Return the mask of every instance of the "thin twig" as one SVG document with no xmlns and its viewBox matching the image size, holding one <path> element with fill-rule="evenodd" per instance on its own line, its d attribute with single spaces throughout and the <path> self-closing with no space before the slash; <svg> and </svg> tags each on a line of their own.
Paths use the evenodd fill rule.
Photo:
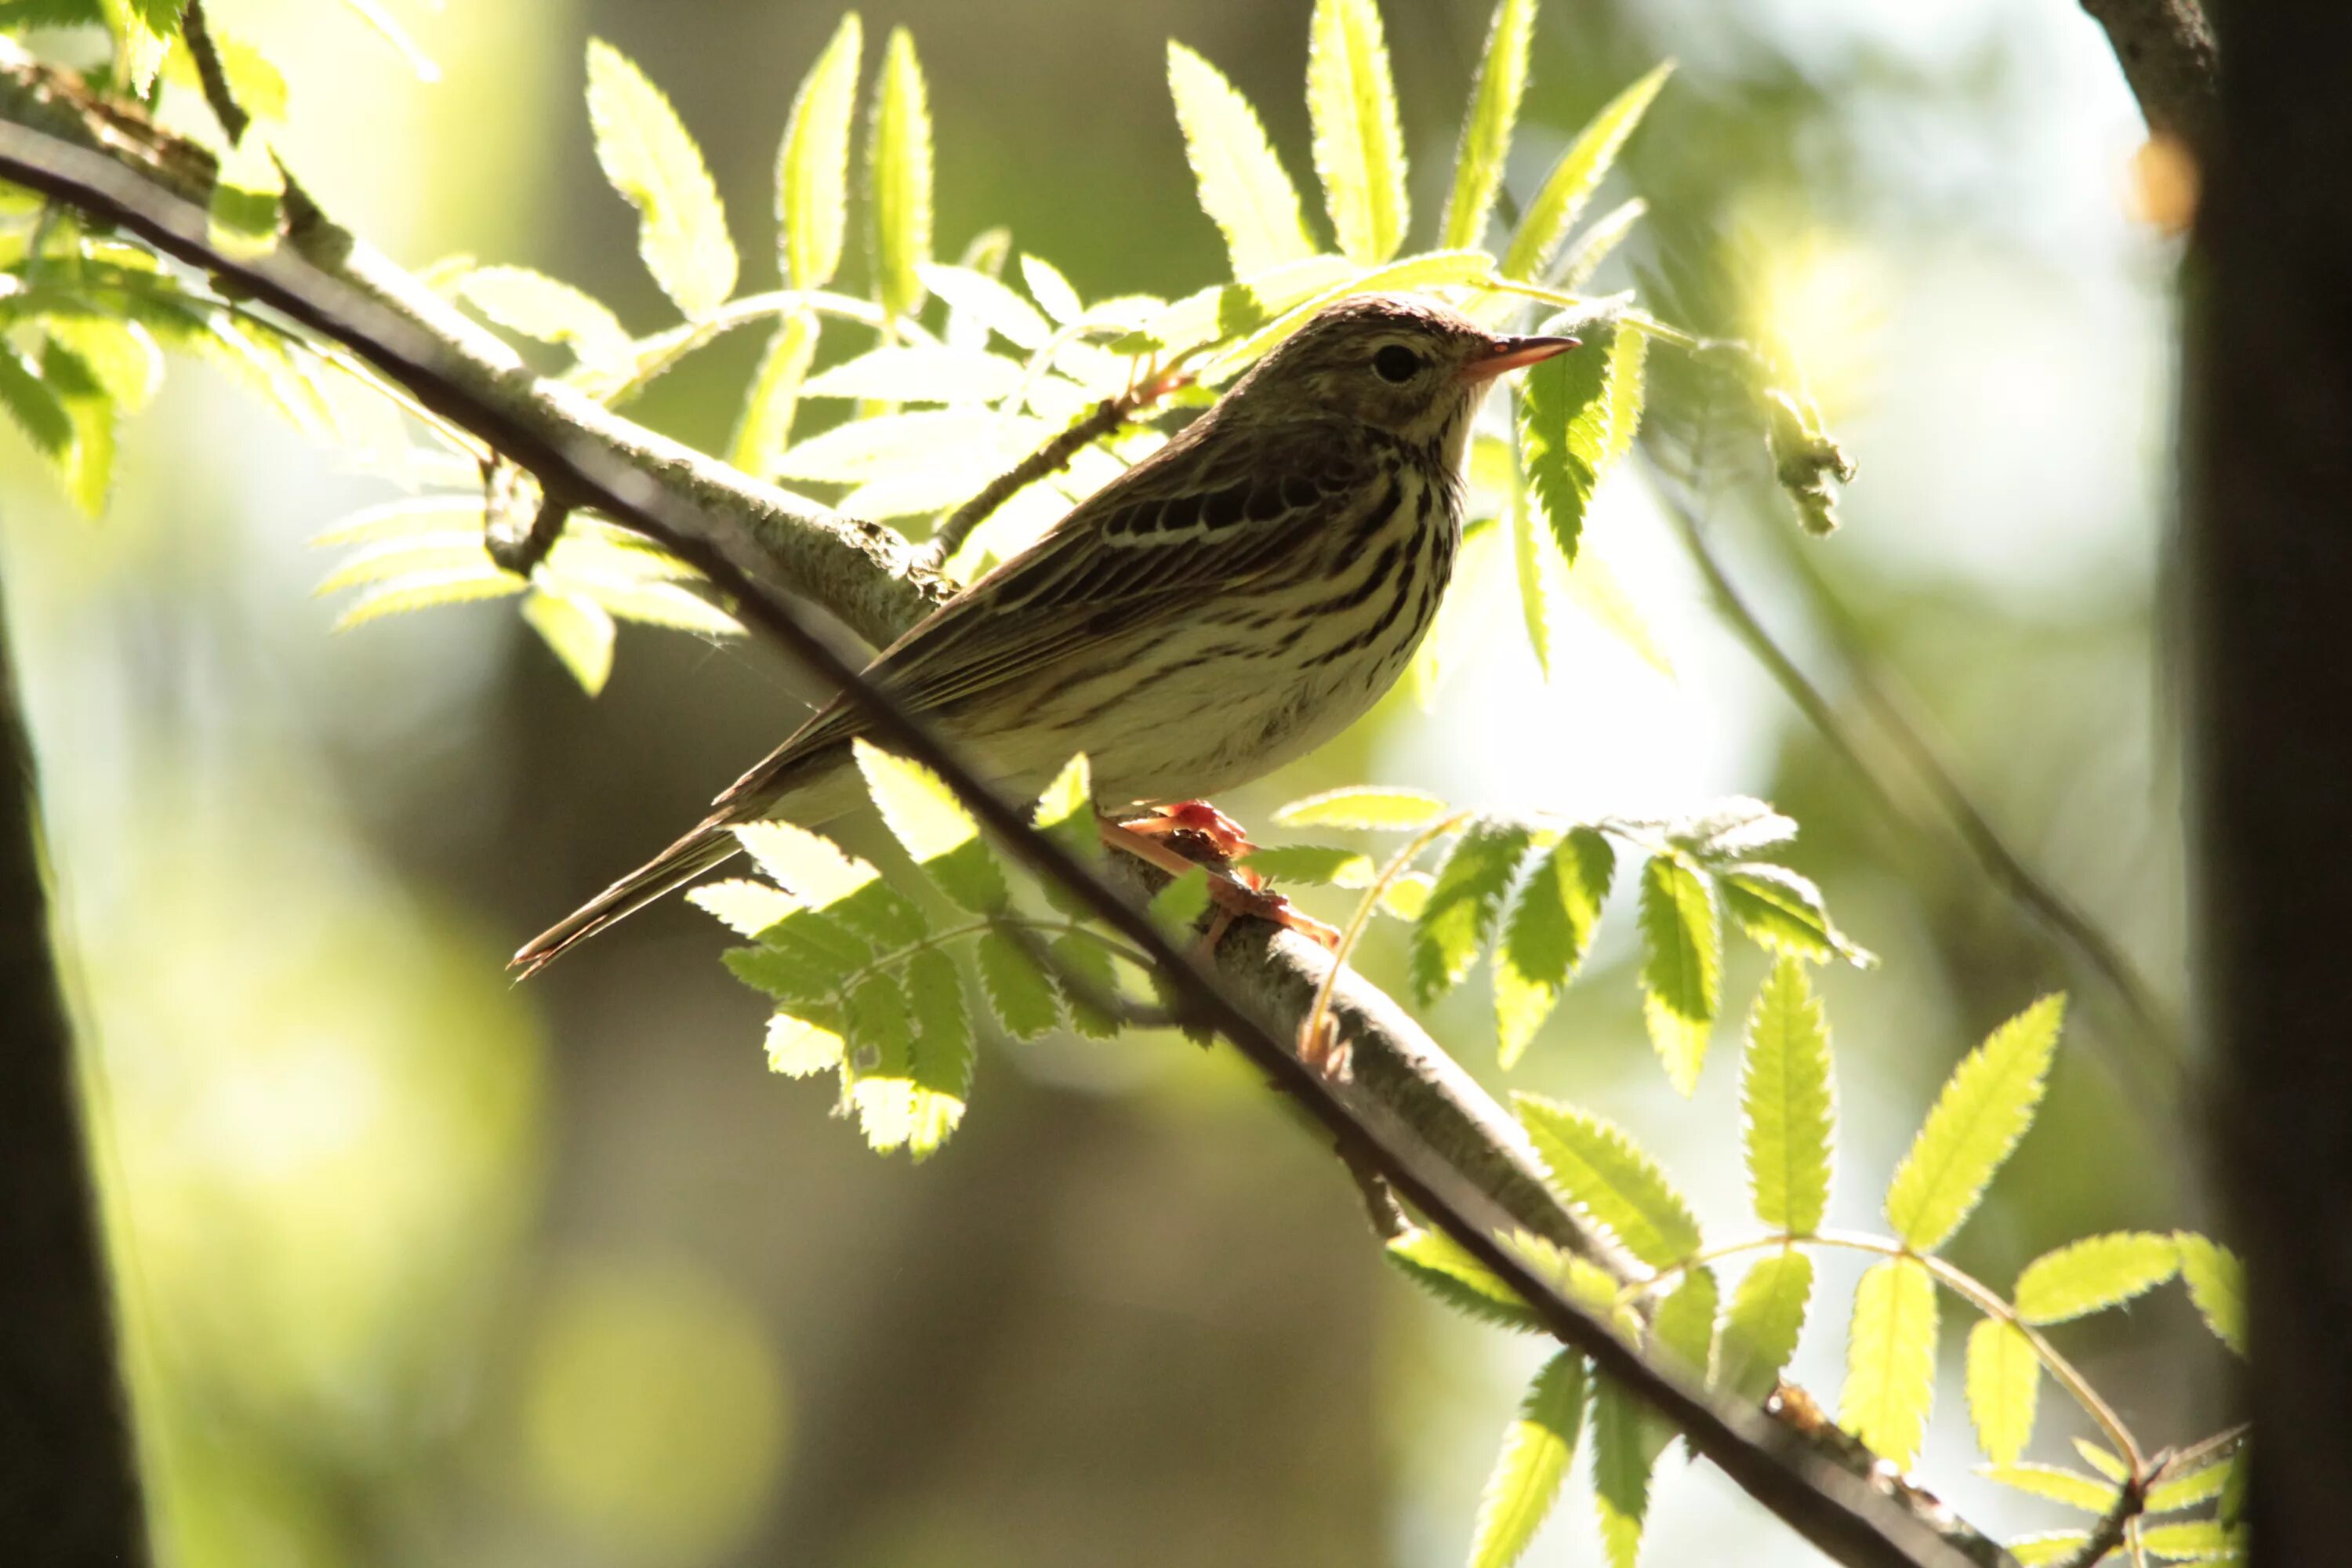
<svg viewBox="0 0 2352 1568">
<path fill-rule="evenodd" d="M 976 528 L 1014 494 L 1034 481 L 1062 470 L 1084 448 L 1119 431 L 1141 406 L 1165 395 L 1166 387 L 1153 392 L 1155 382 L 1143 388 L 1106 397 L 1087 413 L 994 479 L 942 520 L 918 558 L 934 570 L 943 567 Z"/>
<path fill-rule="evenodd" d="M 2060 1568 L 2091 1568 L 2123 1543 L 2130 1523 L 2144 1512 L 2150 1481 L 2144 1481 L 2136 1476 L 2126 1476 L 2106 1514 L 2103 1516 L 2074 1553 L 2063 1560 Z"/>
<path fill-rule="evenodd" d="M 2164 1090 L 2177 1095 L 2183 1059 L 2179 1030 L 2116 943 L 2035 871 L 2010 847 L 1930 744 L 1868 672 L 1853 645 L 1832 625 L 1847 665 L 1846 675 L 1876 722 L 1923 783 L 1951 831 L 1999 891 L 2034 918 L 2111 991 L 2169 1070 Z M 1845 763 L 1874 804 L 1892 821 L 1908 826 L 1915 819 L 1882 771 L 1862 750 L 1842 713 L 1773 637 L 1731 579 L 1706 537 L 1705 528 L 1679 484 L 1661 475 L 1660 499 L 1726 626 Z"/>
<path fill-rule="evenodd" d="M 241 141 L 252 117 L 236 100 L 223 62 L 209 28 L 205 0 L 188 0 L 182 19 L 182 32 L 196 70 L 205 98 L 231 143 Z"/>
<path fill-rule="evenodd" d="M 9 124 L 0 124 L 0 175 L 113 222 L 179 258 L 216 270 L 300 324 L 344 343 L 540 476 L 541 480 L 646 533 L 735 597 L 738 616 L 842 694 L 887 745 L 937 773 L 982 826 L 1041 874 L 1057 882 L 1158 966 L 1188 1021 L 1214 1029 L 1465 1249 L 1526 1300 L 1549 1330 L 1682 1432 L 1692 1447 L 1817 1547 L 1846 1564 L 1895 1568 L 1979 1563 L 1979 1535 L 1932 1521 L 1849 1472 L 1752 1408 L 1692 1388 L 1680 1373 L 1657 1367 L 1498 1238 L 1515 1228 L 1510 1214 L 1427 1148 L 1367 1121 L 1151 921 L 976 776 L 921 721 L 905 712 L 762 584 L 763 552 L 731 513 L 662 483 L 594 438 L 516 420 L 504 408 L 471 396 L 445 344 L 379 301 L 283 248 L 249 260 L 225 257 L 209 245 L 206 213 L 106 156 Z"/>
</svg>

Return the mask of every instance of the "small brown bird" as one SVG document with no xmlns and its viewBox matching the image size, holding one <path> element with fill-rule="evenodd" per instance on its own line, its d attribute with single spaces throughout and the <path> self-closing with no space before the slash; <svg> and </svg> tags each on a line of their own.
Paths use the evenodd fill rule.
<svg viewBox="0 0 2352 1568">
<path fill-rule="evenodd" d="M 1010 797 L 1034 796 L 1077 751 L 1087 753 L 1097 805 L 1149 805 L 1202 797 L 1258 778 L 1339 734 L 1390 689 L 1432 622 L 1460 540 L 1464 461 L 1475 403 L 1493 377 L 1576 346 L 1573 338 L 1496 336 L 1439 303 L 1395 296 L 1362 296 L 1327 307 L 1240 379 L 1215 407 L 884 650 L 867 671 Z M 526 973 L 737 853 L 734 826 L 773 816 L 816 827 L 857 809 L 865 796 L 850 744 L 866 727 L 857 712 L 836 700 L 718 797 L 710 816 L 653 859 L 522 948 L 512 962 Z"/>
</svg>

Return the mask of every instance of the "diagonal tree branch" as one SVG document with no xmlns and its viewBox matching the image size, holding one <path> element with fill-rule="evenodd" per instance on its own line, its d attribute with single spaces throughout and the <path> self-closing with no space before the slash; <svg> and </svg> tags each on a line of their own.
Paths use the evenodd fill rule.
<svg viewBox="0 0 2352 1568">
<path fill-rule="evenodd" d="M 2220 128 L 2220 61 L 2213 33 L 2200 0 L 2082 0 L 2083 9 L 2103 26 L 2151 132 L 2177 138 L 2189 148 L 2200 167 L 2210 168 L 2217 150 Z"/>
<path fill-rule="evenodd" d="M 1222 1033 L 1370 1169 L 1523 1296 L 1558 1335 L 1682 1429 L 1697 1451 L 1838 1561 L 1863 1565 L 2000 1562 L 2000 1550 L 1915 1489 L 1853 1469 L 1838 1447 L 1704 1393 L 1651 1363 L 1496 1237 L 1522 1229 L 1623 1268 L 1545 1185 L 1533 1152 L 1507 1114 L 1380 992 L 1343 975 L 1335 1010 L 1355 1068 L 1351 1082 L 1338 1085 L 1303 1065 L 1289 1047 L 1321 975 L 1317 949 L 1262 925 L 1244 926 L 1220 947 L 1214 976 L 1173 947 L 1134 901 L 1083 869 L 877 691 L 772 589 L 780 562 L 791 587 L 881 635 L 914 620 L 931 593 L 906 570 L 903 541 L 823 513 L 800 514 L 761 488 L 576 397 L 559 396 L 498 348 L 499 364 L 477 352 L 485 337 L 428 295 L 431 314 L 409 310 L 422 289 L 314 213 L 298 224 L 296 240 L 247 262 L 212 248 L 202 207 L 150 175 L 154 153 L 187 161 L 155 134 L 135 139 L 129 158 L 97 136 L 72 144 L 0 123 L 0 174 L 123 227 L 359 354 L 428 407 L 535 473 L 542 484 L 639 529 L 700 570 L 733 599 L 738 616 L 848 695 L 894 748 L 932 767 L 1012 850 L 1067 888 L 1161 969 L 1189 1017 Z M 0 119 L 26 73 L 0 56 Z M 37 100 L 52 110 L 61 98 L 56 73 L 38 72 Z"/>
</svg>

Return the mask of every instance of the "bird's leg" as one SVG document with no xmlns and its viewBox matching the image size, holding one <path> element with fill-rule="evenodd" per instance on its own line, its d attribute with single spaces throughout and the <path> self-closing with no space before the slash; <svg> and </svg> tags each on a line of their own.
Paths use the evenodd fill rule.
<svg viewBox="0 0 2352 1568">
<path fill-rule="evenodd" d="M 1234 917 L 1255 916 L 1305 934 L 1327 948 L 1336 949 L 1339 934 L 1335 929 L 1305 914 L 1280 895 L 1264 889 L 1262 879 L 1246 868 L 1229 865 L 1232 857 L 1254 847 L 1236 824 L 1205 803 L 1192 802 L 1118 824 L 1105 819 L 1099 825 L 1103 841 L 1175 876 L 1201 865 L 1209 870 L 1208 889 L 1215 910 L 1204 945 L 1212 952 Z"/>
</svg>

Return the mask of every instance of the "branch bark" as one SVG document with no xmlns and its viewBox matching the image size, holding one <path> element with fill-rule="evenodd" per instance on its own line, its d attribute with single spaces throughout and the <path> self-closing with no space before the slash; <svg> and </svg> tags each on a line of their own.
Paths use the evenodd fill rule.
<svg viewBox="0 0 2352 1568">
<path fill-rule="evenodd" d="M 1214 979 L 1172 946 L 1134 901 L 1091 876 L 981 784 L 916 721 L 894 708 L 798 617 L 776 588 L 808 596 L 877 643 L 917 620 L 938 594 L 895 533 L 805 508 L 527 373 L 511 353 L 317 213 L 304 216 L 287 245 L 253 261 L 231 259 L 210 247 L 199 197 L 210 171 L 151 128 L 113 145 L 120 112 L 90 102 L 71 79 L 0 50 L 0 119 L 16 119 L 20 103 L 52 126 L 64 105 L 71 145 L 0 123 L 0 174 L 112 222 L 354 352 L 430 408 L 564 495 L 648 533 L 732 595 L 738 616 L 865 707 L 883 740 L 937 771 L 1007 846 L 1074 891 L 1165 973 L 1189 1016 L 1223 1034 L 1370 1168 L 1527 1299 L 1554 1332 L 1684 1430 L 1696 1449 L 1832 1557 L 1851 1564 L 1987 1563 L 2000 1552 L 1921 1492 L 1855 1468 L 1842 1448 L 1694 1389 L 1649 1363 L 1497 1238 L 1522 1229 L 1624 1269 L 1551 1191 L 1516 1122 L 1381 993 L 1343 974 L 1334 1011 L 1355 1068 L 1350 1083 L 1337 1086 L 1299 1061 L 1291 1047 L 1328 956 L 1260 922 L 1240 925 L 1219 948 Z"/>
<path fill-rule="evenodd" d="M 2221 121 L 2220 60 L 2213 31 L 2199 0 L 2082 0 L 2083 7 L 2104 28 L 2151 132 L 2178 138 L 2191 151 L 2200 168 L 2210 168 L 2218 151 Z"/>
<path fill-rule="evenodd" d="M 2352 234 L 2337 176 L 2352 158 L 2352 102 L 2342 90 L 2343 62 L 2352 56 L 2352 9 L 2234 4 L 2221 14 L 2231 70 L 2222 89 L 2228 134 L 2195 224 L 2186 389 L 2190 466 L 2183 547 L 2197 710 L 2191 721 L 2197 933 L 2221 1185 L 2248 1263 L 2251 1415 L 2262 1432 L 2252 1454 L 2252 1530 L 2258 1560 L 2283 1564 L 2341 1561 L 2352 1531 L 2352 1233 L 2340 1220 L 2352 1207 L 2352 966 L 2346 963 L 2342 890 L 2352 879 L 2345 826 L 2346 782 L 2352 777 L 2352 623 L 2344 607 L 2352 559 L 2352 317 L 2343 306 Z"/>
<path fill-rule="evenodd" d="M 34 763 L 18 700 L 4 616 L 0 614 L 0 1142 L 11 1171 L 8 1199 L 0 1211 L 0 1535 L 16 1559 L 26 1563 L 135 1564 L 148 1561 L 143 1510 L 116 1352 L 117 1337 L 79 1104 L 73 1042 L 50 943 Z"/>
</svg>

